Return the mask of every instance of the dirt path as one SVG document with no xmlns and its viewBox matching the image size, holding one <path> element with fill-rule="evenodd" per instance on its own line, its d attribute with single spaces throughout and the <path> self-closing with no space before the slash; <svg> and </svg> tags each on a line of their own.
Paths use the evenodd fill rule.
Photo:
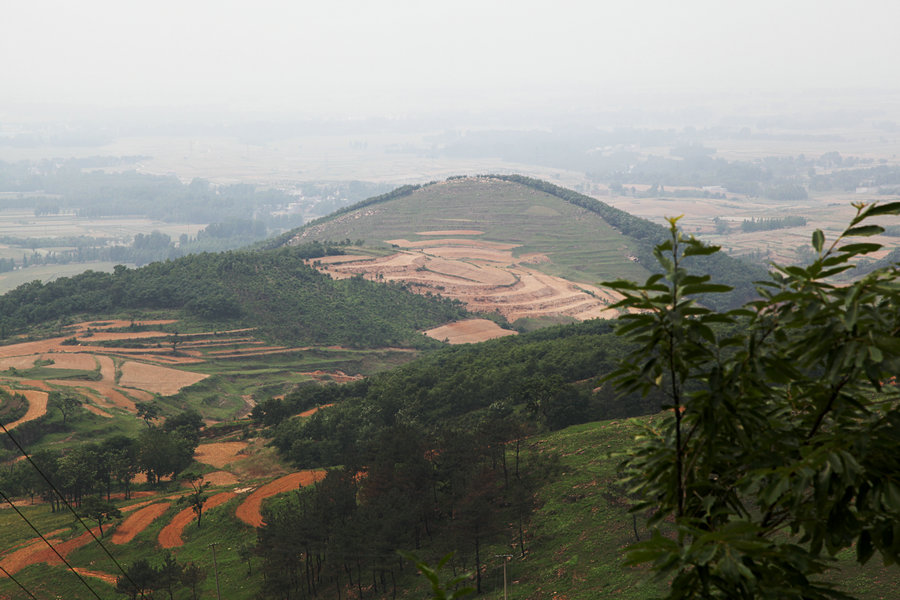
<svg viewBox="0 0 900 600">
<path fill-rule="evenodd" d="M 13 390 L 7 387 L 3 388 L 10 393 L 17 393 L 23 395 L 28 401 L 28 409 L 25 415 L 19 419 L 6 425 L 6 429 L 11 430 L 21 424 L 38 418 L 47 413 L 47 404 L 49 393 L 36 390 Z"/>
<path fill-rule="evenodd" d="M 171 504 L 170 502 L 162 502 L 149 505 L 139 509 L 130 515 L 116 528 L 111 537 L 112 544 L 124 544 L 128 543 L 168 509 Z"/>
<path fill-rule="evenodd" d="M 260 527 L 263 523 L 260 511 L 263 500 L 278 494 L 312 484 L 323 479 L 327 473 L 323 470 L 303 470 L 277 479 L 266 484 L 251 493 L 244 502 L 239 505 L 234 515 L 249 526 Z"/>
<path fill-rule="evenodd" d="M 329 403 L 324 405 L 308 409 L 298 414 L 299 417 L 304 418 L 311 416 L 317 412 L 321 409 L 333 406 L 333 403 Z"/>
<path fill-rule="evenodd" d="M 36 540 L 21 548 L 3 557 L 0 561 L 0 565 L 10 574 L 14 574 L 24 568 L 39 561 L 35 560 L 36 556 L 40 555 L 42 551 L 47 550 L 49 551 L 44 541 L 36 537 Z M 47 539 L 54 544 L 58 544 L 60 540 L 58 538 L 48 537 Z"/>
<path fill-rule="evenodd" d="M 168 525 L 161 530 L 158 539 L 159 544 L 163 548 L 173 548 L 183 546 L 183 541 L 181 536 L 184 529 L 195 517 L 192 508 L 188 507 L 177 514 Z M 226 502 L 237 495 L 233 492 L 222 492 L 209 498 L 204 505 L 203 510 L 205 512 L 213 508 Z"/>
<path fill-rule="evenodd" d="M 117 577 L 111 574 L 97 571 L 90 570 L 78 567 L 74 567 L 74 571 L 80 574 L 80 575 L 99 579 L 115 587 L 117 581 Z"/>
</svg>

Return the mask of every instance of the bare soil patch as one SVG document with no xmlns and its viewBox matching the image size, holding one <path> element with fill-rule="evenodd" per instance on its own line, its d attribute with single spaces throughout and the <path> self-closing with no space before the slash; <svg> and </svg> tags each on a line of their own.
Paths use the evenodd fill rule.
<svg viewBox="0 0 900 600">
<path fill-rule="evenodd" d="M 522 317 L 567 316 L 580 320 L 598 317 L 615 317 L 618 313 L 607 308 L 618 299 L 614 292 L 588 284 L 579 284 L 535 270 L 529 266 L 549 262 L 548 256 L 533 252 L 515 258 L 511 252 L 515 245 L 461 238 L 457 239 L 440 239 L 411 242 L 407 240 L 388 240 L 408 250 L 378 259 L 327 265 L 320 264 L 319 268 L 337 279 L 360 275 L 368 279 L 405 282 L 416 292 L 437 294 L 460 300 L 473 312 L 498 312 L 511 321 Z"/>
<path fill-rule="evenodd" d="M 214 486 L 231 486 L 239 484 L 239 479 L 233 474 L 227 471 L 216 471 L 214 472 L 204 474 L 204 480 Z"/>
<path fill-rule="evenodd" d="M 158 539 L 159 544 L 163 548 L 173 548 L 183 546 L 183 541 L 181 536 L 184 529 L 196 516 L 190 507 L 179 512 L 166 527 L 161 530 Z M 209 498 L 204 505 L 203 510 L 205 512 L 226 502 L 237 495 L 233 492 L 222 492 Z"/>
<path fill-rule="evenodd" d="M 321 406 L 315 407 L 304 411 L 298 414 L 299 417 L 304 418 L 311 416 L 320 410 L 334 405 L 332 404 L 326 404 Z"/>
<path fill-rule="evenodd" d="M 112 543 L 117 544 L 126 544 L 133 540 L 136 536 L 147 528 L 150 524 L 164 513 L 171 506 L 171 502 L 158 502 L 143 507 L 135 511 L 120 523 L 111 536 Z"/>
<path fill-rule="evenodd" d="M 99 579 L 115 587 L 117 580 L 117 576 L 103 572 L 85 569 L 80 567 L 73 567 L 74 571 L 80 574 L 80 575 Z"/>
<path fill-rule="evenodd" d="M 282 477 L 270 482 L 255 490 L 236 509 L 235 516 L 246 524 L 255 527 L 260 527 L 263 523 L 260 511 L 263 500 L 272 496 L 312 484 L 324 478 L 326 473 L 324 470 L 303 470 Z"/>
<path fill-rule="evenodd" d="M 333 381 L 339 383 L 343 383 L 360 380 L 365 377 L 362 375 L 348 375 L 342 371 L 338 370 L 333 372 L 328 372 L 320 370 L 317 370 L 312 372 L 300 372 L 301 375 L 307 376 L 317 381 Z"/>
<path fill-rule="evenodd" d="M 13 574 L 39 561 L 35 558 L 41 555 L 43 551 L 48 550 L 46 543 L 38 538 L 36 538 L 27 545 L 12 552 L 4 556 L 0 560 L 0 564 L 8 573 Z M 45 536 L 48 540 L 55 545 L 59 543 L 60 539 L 49 536 Z"/>
<path fill-rule="evenodd" d="M 239 459 L 246 458 L 246 455 L 238 454 L 248 446 L 247 442 L 239 441 L 233 442 L 220 442 L 204 444 L 199 445 L 195 452 L 194 458 L 199 462 L 213 466 L 218 468 L 222 468 L 229 463 Z"/>
<path fill-rule="evenodd" d="M 81 353 L 51 353 L 40 356 L 41 360 L 49 360 L 53 362 L 44 366 L 47 368 L 52 368 L 73 369 L 89 371 L 93 371 L 97 368 L 97 364 L 94 358 L 94 355 Z"/>
<path fill-rule="evenodd" d="M 424 332 L 428 336 L 441 341 L 445 340 L 450 344 L 474 343 L 511 335 L 517 335 L 516 331 L 504 329 L 492 321 L 485 319 L 471 319 L 441 326 Z"/>
<path fill-rule="evenodd" d="M 24 389 L 13 390 L 9 387 L 3 386 L 6 391 L 12 393 L 17 393 L 25 396 L 28 402 L 28 409 L 25 415 L 19 419 L 6 425 L 7 430 L 12 430 L 21 424 L 38 418 L 46 414 L 47 410 L 48 392 L 33 390 L 22 390 Z"/>
<path fill-rule="evenodd" d="M 98 416 L 105 418 L 112 418 L 111 414 L 98 407 L 90 403 L 86 403 L 82 405 L 84 409 Z"/>
<path fill-rule="evenodd" d="M 175 394 L 184 387 L 205 379 L 208 375 L 177 370 L 172 368 L 131 361 L 123 363 L 121 370 L 121 377 L 118 383 L 124 387 L 131 387 L 145 390 L 163 395 Z"/>
<path fill-rule="evenodd" d="M 482 235 L 485 233 L 479 230 L 463 229 L 458 229 L 456 230 L 442 230 L 432 231 L 414 232 L 418 235 L 424 236 L 447 235 Z"/>
<path fill-rule="evenodd" d="M 80 322 L 71 326 L 79 331 L 103 329 L 122 328 L 131 326 L 133 324 L 137 326 L 150 326 L 170 324 L 177 322 L 175 319 L 168 319 L 136 321 L 119 320 L 112 319 L 112 320 L 94 321 Z"/>
</svg>

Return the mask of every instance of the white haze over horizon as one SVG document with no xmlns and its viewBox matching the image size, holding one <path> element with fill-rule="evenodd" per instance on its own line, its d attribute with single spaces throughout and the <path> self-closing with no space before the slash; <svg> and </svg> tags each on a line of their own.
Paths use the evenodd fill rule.
<svg viewBox="0 0 900 600">
<path fill-rule="evenodd" d="M 0 23 L 0 123 L 25 115 L 51 117 L 74 110 L 115 114 L 153 110 L 296 118 L 398 117 L 446 112 L 615 110 L 626 106 L 669 107 L 714 97 L 737 106 L 765 102 L 787 105 L 816 102 L 834 105 L 868 109 L 865 96 L 896 109 L 900 95 L 896 60 L 900 53 L 900 4 L 894 0 L 794 0 L 738 2 L 720 0 L 518 1 L 303 1 L 160 0 L 152 3 L 117 0 L 9 0 Z"/>
</svg>

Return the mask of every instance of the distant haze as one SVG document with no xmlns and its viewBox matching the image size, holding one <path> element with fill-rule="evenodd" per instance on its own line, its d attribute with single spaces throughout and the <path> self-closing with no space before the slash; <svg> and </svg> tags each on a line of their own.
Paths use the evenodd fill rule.
<svg viewBox="0 0 900 600">
<path fill-rule="evenodd" d="M 900 54 L 900 4 L 893 0 L 833 1 L 599 1 L 380 1 L 158 1 L 154 2 L 14 0 L 5 3 L 0 28 L 0 122 L 26 114 L 47 116 L 75 108 L 85 110 L 171 109 L 288 117 L 341 117 L 404 116 L 454 111 L 500 111 L 614 109 L 640 104 L 662 106 L 707 96 L 723 97 L 735 103 L 753 103 L 755 95 L 798 101 L 825 101 L 839 92 L 870 93 L 882 103 L 896 104 L 898 85 L 896 59 Z"/>
</svg>

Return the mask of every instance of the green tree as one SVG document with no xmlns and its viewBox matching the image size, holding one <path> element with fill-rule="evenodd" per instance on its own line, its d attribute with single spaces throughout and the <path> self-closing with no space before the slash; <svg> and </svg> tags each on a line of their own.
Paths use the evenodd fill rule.
<svg viewBox="0 0 900 600">
<path fill-rule="evenodd" d="M 160 416 L 160 411 L 157 405 L 150 402 L 136 402 L 137 416 L 144 420 L 148 428 L 152 426 L 151 422 Z"/>
<path fill-rule="evenodd" d="M 811 236 L 817 258 L 806 267 L 776 265 L 770 280 L 759 285 L 760 298 L 732 312 L 718 313 L 696 302 L 697 295 L 724 292 L 727 288 L 684 269 L 688 258 L 717 251 L 679 232 L 676 219 L 670 219 L 670 237 L 654 251 L 665 273 L 652 276 L 643 286 L 619 280 L 612 285 L 626 296 L 617 307 L 630 309 L 617 331 L 636 344 L 636 349 L 610 377 L 625 391 L 661 390 L 667 398 L 665 413 L 652 421 L 624 463 L 634 492 L 644 499 L 633 510 L 651 510 L 651 539 L 632 545 L 627 558 L 631 564 L 650 562 L 657 573 L 671 582 L 668 598 L 843 598 L 824 577 L 838 551 L 854 546 L 858 563 L 865 563 L 877 552 L 888 565 L 900 559 L 900 457 L 896 451 L 900 440 L 900 395 L 893 379 L 900 366 L 900 272 L 897 265 L 868 274 L 849 285 L 834 285 L 828 278 L 853 267 L 854 258 L 880 249 L 877 243 L 854 243 L 849 238 L 879 234 L 883 228 L 862 223 L 875 216 L 900 213 L 900 202 L 881 205 L 856 204 L 857 213 L 847 229 L 827 247 L 821 230 Z"/>
<path fill-rule="evenodd" d="M 76 410 L 82 406 L 83 402 L 75 396 L 67 395 L 57 391 L 52 391 L 49 395 L 48 399 L 51 406 L 59 410 L 63 418 L 63 424 L 65 427 L 68 417 L 72 416 Z"/>
<path fill-rule="evenodd" d="M 81 504 L 79 511 L 81 515 L 97 522 L 100 530 L 100 537 L 103 538 L 103 523 L 110 520 L 122 517 L 121 511 L 108 501 L 104 501 L 98 496 L 87 496 Z"/>
<path fill-rule="evenodd" d="M 179 503 L 184 502 L 188 503 L 197 517 L 198 528 L 200 529 L 203 507 L 209 496 L 205 492 L 211 484 L 203 480 L 203 475 L 191 473 L 182 478 L 190 485 L 192 492 L 187 495 L 180 498 Z"/>
</svg>

